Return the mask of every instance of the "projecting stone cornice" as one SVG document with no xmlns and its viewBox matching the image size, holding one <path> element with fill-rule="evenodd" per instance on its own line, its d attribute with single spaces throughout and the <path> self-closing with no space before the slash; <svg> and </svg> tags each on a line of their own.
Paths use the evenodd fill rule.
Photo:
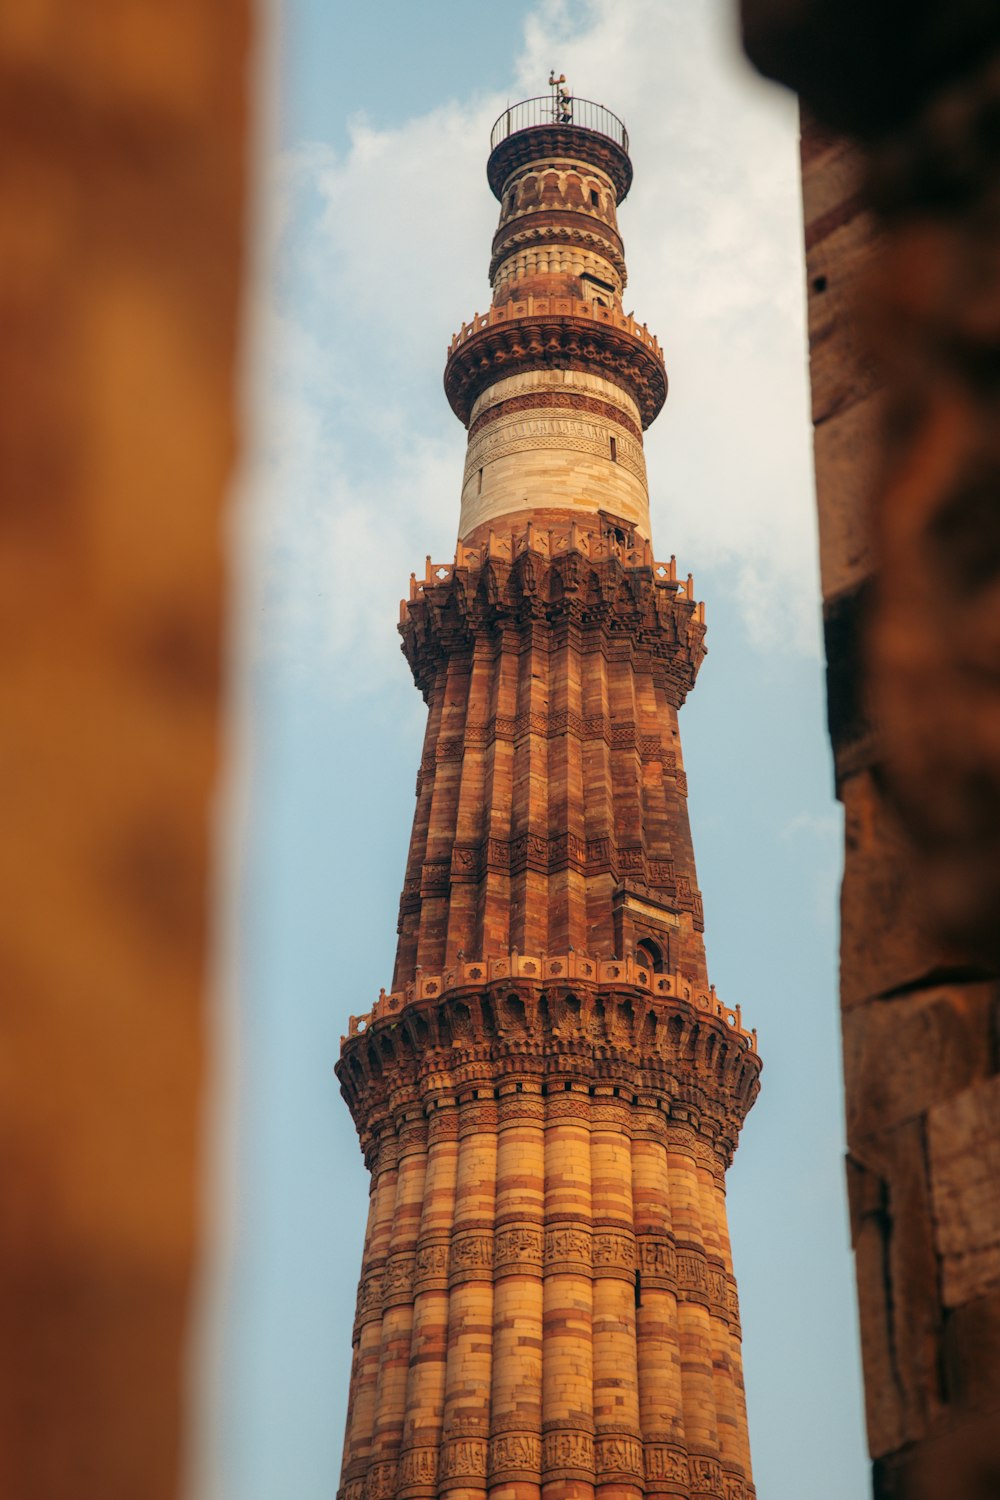
<svg viewBox="0 0 1000 1500">
<path fill-rule="evenodd" d="M 362 1132 L 367 1121 L 380 1119 L 401 1102 L 470 1085 L 493 1087 L 521 1072 L 540 1076 L 557 1092 L 572 1077 L 613 1084 L 625 1097 L 646 1094 L 708 1134 L 726 1167 L 743 1121 L 758 1094 L 761 1065 L 755 1032 L 744 1028 L 740 1011 L 722 1005 L 713 988 L 701 989 L 679 974 L 656 974 L 632 959 L 595 959 L 584 954 L 522 955 L 515 952 L 487 960 L 458 962 L 441 974 L 421 975 L 402 992 L 383 993 L 368 1014 L 351 1018 L 336 1069 L 343 1094 Z"/>
<path fill-rule="evenodd" d="M 511 220 L 499 228 L 494 237 L 488 274 L 492 285 L 499 266 L 512 255 L 535 246 L 569 246 L 594 253 L 611 264 L 621 279 L 622 287 L 627 284 L 627 270 L 622 241 L 616 232 L 587 216 L 555 211 Z"/>
<path fill-rule="evenodd" d="M 703 608 L 690 597 L 690 587 L 671 578 L 665 565 L 624 565 L 615 555 L 595 559 L 573 549 L 552 557 L 531 549 L 520 552 L 512 563 L 487 551 L 479 565 L 449 565 L 432 571 L 431 579 L 413 587 L 411 600 L 403 604 L 399 631 L 416 684 L 427 696 L 441 666 L 452 656 L 471 651 L 477 638 L 492 637 L 505 630 L 578 631 L 582 647 L 616 653 L 641 651 L 657 671 L 670 704 L 680 708 L 692 686 L 705 653 Z"/>
<path fill-rule="evenodd" d="M 618 203 L 622 202 L 630 189 L 633 173 L 631 161 L 625 148 L 610 137 L 594 130 L 570 125 L 546 124 L 515 131 L 497 144 L 492 151 L 487 164 L 487 177 L 491 189 L 498 200 L 502 198 L 505 184 L 513 172 L 532 162 L 563 158 L 574 165 L 582 163 L 594 166 L 608 177 L 614 186 Z"/>
<path fill-rule="evenodd" d="M 495 307 L 464 325 L 450 343 L 444 381 L 447 398 L 458 418 L 468 427 L 473 404 L 482 391 L 501 377 L 533 369 L 561 368 L 596 373 L 625 390 L 637 403 L 644 428 L 650 425 L 666 401 L 667 381 L 662 352 L 655 336 L 643 325 L 616 310 L 577 299 L 558 297 L 536 297 Z"/>
</svg>

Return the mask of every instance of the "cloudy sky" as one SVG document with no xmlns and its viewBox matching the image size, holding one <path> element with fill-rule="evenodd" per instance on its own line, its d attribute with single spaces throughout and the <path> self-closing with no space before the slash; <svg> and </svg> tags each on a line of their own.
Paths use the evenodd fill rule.
<svg viewBox="0 0 1000 1500">
<path fill-rule="evenodd" d="M 665 350 L 671 395 L 646 440 L 655 551 L 692 573 L 707 607 L 709 657 L 681 721 L 711 973 L 721 997 L 757 1026 L 765 1065 L 762 1094 L 748 1122 L 729 1184 L 756 1483 L 763 1500 L 840 1500 L 867 1490 L 842 1160 L 835 928 L 840 829 L 823 726 L 822 674 L 806 384 L 795 105 L 748 74 L 738 54 L 727 0 L 374 0 L 362 7 L 323 0 L 286 0 L 266 14 L 272 43 L 262 64 L 257 246 L 247 384 L 247 459 L 234 516 L 234 554 L 240 571 L 225 955 L 229 1007 L 219 1028 L 224 1090 L 210 1192 L 222 1233 L 208 1321 L 207 1419 L 197 1454 L 199 1500 L 332 1500 L 337 1486 L 367 1181 L 332 1071 L 348 1014 L 364 1012 L 389 978 L 425 711 L 399 652 L 395 625 L 410 571 L 453 555 L 465 438 L 441 391 L 449 335 L 490 299 L 486 269 L 498 208 L 484 180 L 490 125 L 508 102 L 544 92 L 550 67 L 625 118 L 636 179 L 619 217 L 631 273 L 624 303 L 657 334 Z"/>
</svg>

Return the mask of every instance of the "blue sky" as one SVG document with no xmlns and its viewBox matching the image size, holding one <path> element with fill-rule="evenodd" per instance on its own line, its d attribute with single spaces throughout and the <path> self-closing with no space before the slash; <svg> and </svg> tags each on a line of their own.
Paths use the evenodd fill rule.
<svg viewBox="0 0 1000 1500">
<path fill-rule="evenodd" d="M 840 833 L 825 735 L 807 399 L 795 106 L 745 72 L 720 0 L 438 0 L 358 6 L 289 0 L 275 9 L 262 96 L 273 103 L 258 165 L 258 245 L 247 385 L 247 457 L 232 528 L 240 581 L 226 877 L 219 1044 L 221 1089 L 209 1194 L 220 1230 L 201 1351 L 204 1419 L 195 1459 L 198 1500 L 331 1500 L 337 1486 L 367 1180 L 332 1070 L 348 1015 L 365 1011 L 389 976 L 425 711 L 399 652 L 395 626 L 410 570 L 453 555 L 465 437 L 441 392 L 445 348 L 452 331 L 489 300 L 486 270 L 497 208 L 484 179 L 490 125 L 507 101 L 543 92 L 551 65 L 627 122 L 636 182 L 620 214 L 631 276 L 624 302 L 660 336 L 671 380 L 667 406 L 647 437 L 655 551 L 691 571 L 707 608 L 709 655 L 681 722 L 711 975 L 722 998 L 758 1027 L 765 1077 L 728 1182 L 756 1479 L 763 1500 L 835 1500 L 867 1490 L 851 1266 L 844 1202 L 835 929 Z"/>
</svg>

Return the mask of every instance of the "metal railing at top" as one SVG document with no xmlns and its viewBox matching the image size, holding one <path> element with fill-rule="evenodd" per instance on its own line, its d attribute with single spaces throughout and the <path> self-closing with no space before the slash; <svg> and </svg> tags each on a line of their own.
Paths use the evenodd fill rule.
<svg viewBox="0 0 1000 1500">
<path fill-rule="evenodd" d="M 543 125 L 564 124 L 589 130 L 608 138 L 628 152 L 628 134 L 622 121 L 603 105 L 592 101 L 575 98 L 563 100 L 550 94 L 519 102 L 507 108 L 496 121 L 491 133 L 491 152 L 502 141 L 520 131 Z"/>
</svg>

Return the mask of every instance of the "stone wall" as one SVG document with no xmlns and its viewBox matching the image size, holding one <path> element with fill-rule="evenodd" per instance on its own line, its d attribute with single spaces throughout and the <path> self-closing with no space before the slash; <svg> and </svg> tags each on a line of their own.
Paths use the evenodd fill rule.
<svg viewBox="0 0 1000 1500">
<path fill-rule="evenodd" d="M 997 392 L 1000 318 L 1000 11 L 978 0 L 869 7 L 854 0 L 742 0 L 746 49 L 762 70 L 799 90 L 803 103 L 802 159 L 816 468 L 831 732 L 838 790 L 846 811 L 841 964 L 849 1191 L 858 1283 L 869 1440 L 876 1500 L 981 1499 L 1000 1491 L 1000 1078 L 998 1074 L 1000 934 L 1000 431 Z"/>
<path fill-rule="evenodd" d="M 216 774 L 221 589 L 220 512 L 235 445 L 232 402 L 244 208 L 246 0 L 85 6 L 59 1 L 5 7 L 0 24 L 0 248 L 3 339 L 0 343 L 0 590 L 4 657 L 0 693 L 0 1158 L 5 1194 L 0 1219 L 0 1493 L 23 1500 L 164 1500 L 177 1494 L 189 1283 L 197 1229 L 196 1192 L 210 798 Z"/>
</svg>

